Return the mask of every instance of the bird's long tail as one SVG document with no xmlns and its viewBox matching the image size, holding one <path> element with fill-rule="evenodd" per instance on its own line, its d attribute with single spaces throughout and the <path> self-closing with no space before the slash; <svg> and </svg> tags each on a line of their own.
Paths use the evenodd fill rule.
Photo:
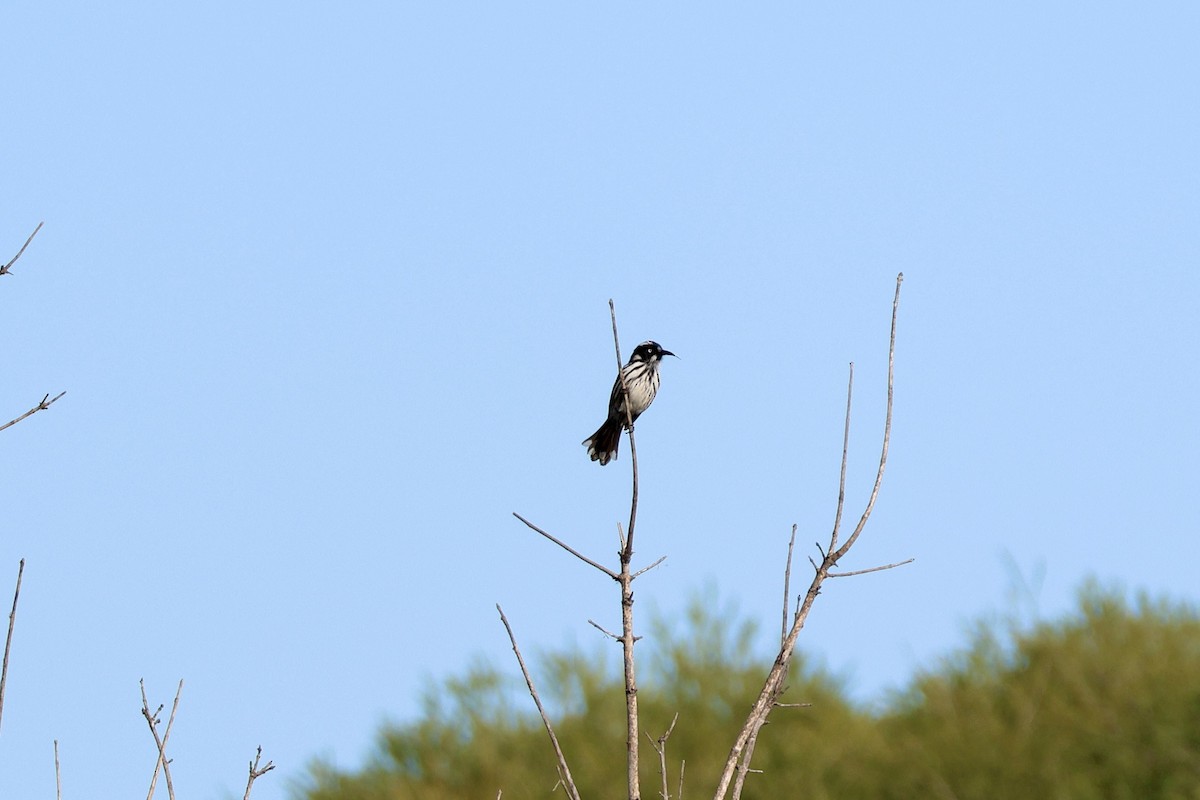
<svg viewBox="0 0 1200 800">
<path fill-rule="evenodd" d="M 617 457 L 622 427 L 619 421 L 610 418 L 604 422 L 592 436 L 582 442 L 583 446 L 587 447 L 589 457 L 594 461 L 599 461 L 601 467 Z"/>
</svg>

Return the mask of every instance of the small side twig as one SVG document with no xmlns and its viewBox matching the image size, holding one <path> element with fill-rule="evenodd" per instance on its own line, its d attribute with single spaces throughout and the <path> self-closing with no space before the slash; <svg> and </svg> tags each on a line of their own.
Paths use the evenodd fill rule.
<svg viewBox="0 0 1200 800">
<path fill-rule="evenodd" d="M 604 573 L 615 580 L 619 579 L 618 574 L 599 563 L 583 555 L 557 538 L 532 523 L 514 511 L 513 515 L 531 529 L 586 563 Z"/>
<path fill-rule="evenodd" d="M 269 760 L 263 767 L 259 767 L 261 757 L 262 749 L 261 745 L 257 747 L 255 759 L 249 763 L 249 776 L 243 800 L 249 800 L 253 783 L 257 778 L 262 776 L 275 768 L 274 762 Z"/>
<path fill-rule="evenodd" d="M 609 631 L 591 619 L 587 619 L 588 623 L 590 624 L 602 633 L 615 641 L 619 642 L 621 641 L 621 637 Z"/>
<path fill-rule="evenodd" d="M 664 555 L 649 565 L 633 573 L 630 579 L 632 580 L 637 578 L 643 574 L 655 568 L 664 562 L 668 557 Z"/>
<path fill-rule="evenodd" d="M 892 569 L 912 563 L 916 559 L 910 558 L 903 561 L 868 568 L 845 572 L 829 572 L 826 577 L 833 578 L 847 577 L 877 572 Z"/>
<path fill-rule="evenodd" d="M 564 754 L 548 717 L 538 695 L 531 676 L 526 666 L 517 644 L 511 627 L 500 605 L 496 606 L 532 698 L 538 710 L 552 744 L 556 757 L 561 780 L 568 795 L 573 800 L 581 800 L 574 783 Z"/>
<path fill-rule="evenodd" d="M 179 682 L 172 708 L 166 727 L 161 737 L 158 731 L 158 726 L 161 722 L 159 715 L 163 708 L 161 704 L 155 712 L 150 712 L 148 701 L 144 686 L 144 680 L 139 681 L 143 700 L 142 713 L 146 720 L 156 743 L 157 751 L 157 758 L 148 793 L 147 800 L 152 799 L 155 791 L 160 765 L 166 782 L 169 800 L 174 800 L 173 784 L 169 770 L 170 760 L 166 758 L 165 751 L 178 707 L 183 684 L 182 678 Z"/>
<path fill-rule="evenodd" d="M 15 617 L 21 585 L 25 561 L 23 557 L 19 562 L 19 567 L 13 601 L 8 624 L 6 640 L 3 656 L 2 664 L 0 664 L 0 720 L 2 720 L 5 693 L 11 646 L 15 622 Z"/>
<path fill-rule="evenodd" d="M 43 226 L 45 222 L 39 222 L 33 232 L 31 233 L 15 256 L 2 266 L 0 266 L 0 275 L 10 274 L 11 268 L 15 262 L 19 259 L 33 239 Z"/>
</svg>

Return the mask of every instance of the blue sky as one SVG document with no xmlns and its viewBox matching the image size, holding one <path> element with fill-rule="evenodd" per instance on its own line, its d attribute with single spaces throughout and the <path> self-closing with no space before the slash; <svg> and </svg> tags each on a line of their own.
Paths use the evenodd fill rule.
<svg viewBox="0 0 1200 800">
<path fill-rule="evenodd" d="M 27 558 L 0 742 L 0 797 L 46 796 L 53 791 L 52 739 L 60 739 L 65 796 L 135 796 L 147 786 L 154 750 L 139 711 L 138 679 L 160 703 L 186 682 L 170 750 L 180 797 L 241 796 L 246 763 L 259 743 L 280 769 L 255 785 L 256 799 L 280 798 L 316 755 L 347 768 L 362 763 L 380 722 L 415 715 L 424 681 L 460 671 L 480 654 L 516 671 L 493 604 L 502 603 L 527 653 L 598 639 L 586 619 L 618 624 L 615 588 L 514 521 L 516 510 L 596 558 L 613 560 L 616 523 L 627 515 L 628 458 L 599 469 L 578 444 L 601 421 L 614 370 L 607 300 L 615 299 L 625 351 L 651 337 L 673 351 L 657 402 L 637 426 L 642 482 L 638 560 L 669 559 L 639 583 L 640 609 L 672 613 L 702 591 L 775 629 L 787 532 L 797 522 L 802 544 L 826 537 L 834 511 L 847 362 L 857 364 L 849 508 L 866 500 L 882 427 L 888 317 L 895 275 L 903 270 L 892 459 L 874 518 L 847 569 L 914 557 L 913 566 L 828 586 L 800 645 L 848 678 L 856 697 L 872 700 L 962 642 L 964 625 L 1017 599 L 1024 614 L 1061 614 L 1086 576 L 1196 601 L 1195 569 L 1200 220 L 1200 12 L 1193 3 L 660 4 L 117 3 L 6 6 L 1 254 L 7 261 L 40 219 L 47 224 L 0 290 L 5 336 L 0 407 L 6 419 L 64 388 L 57 406 L 2 433 L 0 599 Z"/>
</svg>

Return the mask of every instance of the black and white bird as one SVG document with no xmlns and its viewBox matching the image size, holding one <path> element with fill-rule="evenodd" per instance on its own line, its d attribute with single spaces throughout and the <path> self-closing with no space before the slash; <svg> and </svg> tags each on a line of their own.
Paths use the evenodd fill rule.
<svg viewBox="0 0 1200 800">
<path fill-rule="evenodd" d="M 628 427 L 630 417 L 634 421 L 652 404 L 660 384 L 659 366 L 663 357 L 675 354 L 662 348 L 656 341 L 645 341 L 635 348 L 628 362 L 621 370 L 628 391 L 629 401 L 629 413 L 627 418 L 624 393 L 621 376 L 616 379 L 610 398 L 607 419 L 592 436 L 581 443 L 588 448 L 589 457 L 603 466 L 616 458 L 622 429 Z"/>
</svg>

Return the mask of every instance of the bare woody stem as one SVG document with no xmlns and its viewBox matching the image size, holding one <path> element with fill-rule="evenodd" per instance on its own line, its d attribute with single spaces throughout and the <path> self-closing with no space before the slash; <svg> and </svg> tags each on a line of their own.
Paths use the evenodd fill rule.
<svg viewBox="0 0 1200 800">
<path fill-rule="evenodd" d="M 243 800 L 249 800 L 253 784 L 256 779 L 264 775 L 275 768 L 273 761 L 269 761 L 260 768 L 259 764 L 261 759 L 262 747 L 258 746 L 256 752 L 255 760 L 249 763 L 248 780 Z"/>
<path fill-rule="evenodd" d="M 174 800 L 173 784 L 169 769 L 170 760 L 165 757 L 165 751 L 178 707 L 183 684 L 182 678 L 178 685 L 171 712 L 164 732 L 160 738 L 158 727 L 161 721 L 159 717 L 163 707 L 161 704 L 156 711 L 151 714 L 144 686 L 144 680 L 140 682 L 143 703 L 142 713 L 147 722 L 157 747 L 157 758 L 148 793 L 147 800 L 152 800 L 155 791 L 160 765 L 166 782 L 169 800 Z"/>
<path fill-rule="evenodd" d="M 666 731 L 656 740 L 650 737 L 649 733 L 645 734 L 651 739 L 652 744 L 659 757 L 659 767 L 661 783 L 660 797 L 664 800 L 671 800 L 666 759 L 666 744 L 678 720 L 678 713 L 677 711 Z"/>
<path fill-rule="evenodd" d="M 51 399 L 49 394 L 44 395 L 43 399 L 36 405 L 21 415 L 1 425 L 0 426 L 0 432 L 20 422 L 38 412 L 47 409 L 55 402 L 63 396 L 67 392 L 63 391 Z"/>
<path fill-rule="evenodd" d="M 19 563 L 19 567 L 13 601 L 9 619 L 2 663 L 0 663 L 0 719 L 2 719 L 8 668 L 17 607 L 21 585 L 25 560 L 21 559 Z"/>
<path fill-rule="evenodd" d="M 496 607 L 509 638 L 515 655 L 526 682 L 527 687 L 540 715 L 556 756 L 560 778 L 571 800 L 581 800 L 574 783 L 565 757 L 552 726 L 538 695 L 531 676 L 526 666 L 517 644 L 511 627 L 500 605 L 497 603 Z"/>
<path fill-rule="evenodd" d="M 61 776 L 58 741 L 56 738 L 53 743 L 54 747 L 55 778 L 56 780 L 56 800 L 61 800 L 62 796 Z"/>
<path fill-rule="evenodd" d="M 43 226 L 45 222 L 39 222 L 35 229 L 29 236 L 16 255 L 0 268 L 0 275 L 10 274 L 11 268 L 22 255 L 33 239 Z"/>
<path fill-rule="evenodd" d="M 633 576 L 629 570 L 634 551 L 634 538 L 639 492 L 638 463 L 631 407 L 622 361 L 614 303 L 610 298 L 609 304 L 619 380 L 622 386 L 632 466 L 632 495 L 628 528 L 623 534 L 624 545 L 619 553 L 620 567 L 618 578 L 621 588 L 622 634 L 621 638 L 625 684 L 627 729 L 626 733 L 627 755 L 627 779 L 629 800 L 640 800 L 639 763 L 639 724 L 637 690 L 635 671 L 634 648 L 636 638 L 633 632 L 633 595 L 632 588 Z"/>
<path fill-rule="evenodd" d="M 897 276 L 890 331 L 886 412 L 881 456 L 873 488 L 859 523 L 849 538 L 839 546 L 838 533 L 844 500 L 844 494 L 850 409 L 850 393 L 852 389 L 852 371 L 847 403 L 846 434 L 844 441 L 837 513 L 828 548 L 822 554 L 821 562 L 815 565 L 815 574 L 808 589 L 796 610 L 790 630 L 786 633 L 775 661 L 743 727 L 736 738 L 721 774 L 713 800 L 724 800 L 733 782 L 733 799 L 739 798 L 758 734 L 786 688 L 786 680 L 797 639 L 825 579 L 831 576 L 831 570 L 855 543 L 865 527 L 876 501 L 886 465 L 890 439 L 893 406 L 894 358 L 899 297 L 903 277 L 902 273 Z M 788 573 L 790 575 L 790 547 Z"/>
</svg>

